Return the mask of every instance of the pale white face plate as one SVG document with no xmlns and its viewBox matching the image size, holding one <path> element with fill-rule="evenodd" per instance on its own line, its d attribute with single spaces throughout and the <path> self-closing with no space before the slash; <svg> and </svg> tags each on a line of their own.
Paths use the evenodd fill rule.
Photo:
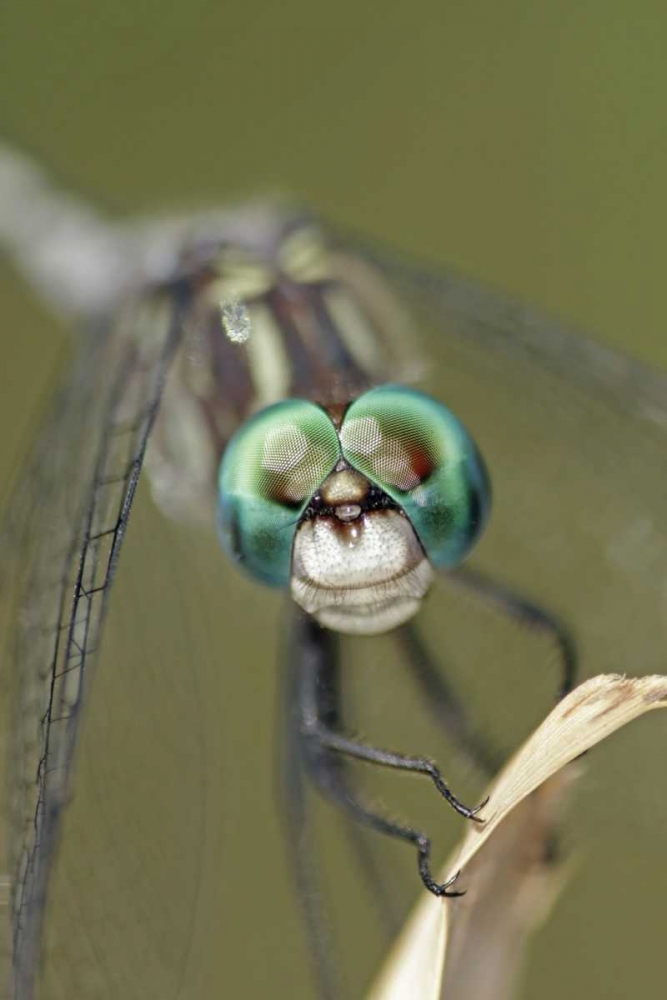
<svg viewBox="0 0 667 1000">
<path fill-rule="evenodd" d="M 415 614 L 433 579 L 433 570 L 407 517 L 395 508 L 376 509 L 363 512 L 359 503 L 368 487 L 367 481 L 357 473 L 342 472 L 332 474 L 320 492 L 333 508 L 333 512 L 304 520 L 296 534 L 293 553 L 291 591 L 294 601 L 327 628 L 350 634 L 379 634 L 402 624 Z"/>
</svg>

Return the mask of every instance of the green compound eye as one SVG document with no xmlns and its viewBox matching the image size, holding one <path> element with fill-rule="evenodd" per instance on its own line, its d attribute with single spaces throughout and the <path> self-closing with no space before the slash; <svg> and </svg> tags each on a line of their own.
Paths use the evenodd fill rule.
<svg viewBox="0 0 667 1000">
<path fill-rule="evenodd" d="M 298 520 L 313 494 L 333 469 L 340 456 L 340 446 L 335 428 L 326 413 L 313 403 L 301 400 L 285 400 L 270 406 L 255 415 L 242 426 L 231 439 L 224 453 L 219 476 L 218 528 L 223 547 L 231 558 L 241 563 L 253 576 L 270 585 L 283 586 L 289 582 L 292 546 Z"/>
<path fill-rule="evenodd" d="M 343 455 L 352 466 L 381 488 L 403 509 L 410 520 L 431 563 L 438 568 L 452 567 L 462 560 L 477 539 L 487 520 L 490 504 L 490 486 L 485 464 L 470 435 L 450 410 L 427 394 L 398 385 L 385 385 L 369 391 L 357 399 L 346 412 L 340 434 Z"/>
</svg>

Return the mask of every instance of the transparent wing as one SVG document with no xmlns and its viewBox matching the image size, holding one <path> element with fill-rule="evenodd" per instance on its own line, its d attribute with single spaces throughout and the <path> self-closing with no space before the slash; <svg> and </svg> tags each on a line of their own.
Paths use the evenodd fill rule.
<svg viewBox="0 0 667 1000">
<path fill-rule="evenodd" d="M 65 385 L 61 388 L 26 474 L 17 489 L 10 510 L 4 556 L 12 561 L 13 591 L 20 610 L 12 641 L 13 689 L 10 812 L 10 858 L 12 887 L 14 992 L 15 1000 L 30 1000 L 38 964 L 45 895 L 58 836 L 61 812 L 68 798 L 73 751 L 93 658 L 99 644 L 106 602 L 127 523 L 148 436 L 158 407 L 164 378 L 181 333 L 182 298 L 177 287 L 145 298 L 113 321 L 101 323 L 81 349 Z"/>
<path fill-rule="evenodd" d="M 416 265 L 375 247 L 364 245 L 363 253 L 381 268 L 416 319 L 431 360 L 426 386 L 455 410 L 472 431 L 489 465 L 493 486 L 493 509 L 489 530 L 471 559 L 475 568 L 544 608 L 565 624 L 576 646 L 583 676 L 606 670 L 637 673 L 664 672 L 667 622 L 667 377 L 569 330 L 510 299 L 451 275 Z M 507 690 L 530 690 L 539 658 L 555 655 L 552 647 L 512 639 L 512 625 L 483 594 L 447 587 L 447 595 L 433 597 L 427 609 L 440 649 L 460 662 L 461 683 L 470 705 L 481 705 L 480 730 L 492 734 L 499 729 L 498 704 L 508 703 Z M 543 672 L 555 690 L 555 676 L 552 669 Z"/>
<path fill-rule="evenodd" d="M 537 374 L 560 378 L 562 382 L 605 401 L 610 408 L 634 414 L 641 419 L 660 425 L 667 434 L 667 375 L 602 345 L 510 296 L 484 287 L 453 272 L 422 264 L 366 242 L 357 244 L 362 253 L 380 267 L 403 298 L 412 304 L 417 314 L 427 319 L 449 341 L 463 341 L 473 353 L 480 351 L 500 356 L 496 363 L 500 371 L 512 363 L 523 365 Z"/>
</svg>

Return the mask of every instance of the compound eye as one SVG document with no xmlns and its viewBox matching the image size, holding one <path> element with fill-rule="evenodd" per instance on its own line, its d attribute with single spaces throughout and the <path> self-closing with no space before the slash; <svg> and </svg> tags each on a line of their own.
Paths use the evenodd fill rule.
<svg viewBox="0 0 667 1000">
<path fill-rule="evenodd" d="M 453 413 L 437 400 L 417 390 L 397 385 L 385 385 L 369 391 L 360 397 L 348 408 L 341 428 L 340 437 L 343 455 L 351 465 L 388 494 L 405 511 L 431 563 L 438 568 L 451 568 L 463 559 L 478 538 L 486 522 L 490 506 L 490 483 L 484 462 L 471 436 Z"/>
<path fill-rule="evenodd" d="M 224 453 L 219 474 L 218 528 L 223 548 L 251 574 L 268 585 L 283 586 L 289 582 L 293 539 L 299 519 L 310 499 L 335 466 L 341 454 L 337 433 L 328 415 L 319 406 L 304 400 L 284 400 L 268 407 L 251 417 L 232 437 Z"/>
</svg>

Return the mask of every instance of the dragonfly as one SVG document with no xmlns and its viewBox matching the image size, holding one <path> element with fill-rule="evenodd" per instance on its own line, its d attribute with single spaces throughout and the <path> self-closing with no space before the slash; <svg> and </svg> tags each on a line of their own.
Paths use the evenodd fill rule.
<svg viewBox="0 0 667 1000">
<path fill-rule="evenodd" d="M 413 847 L 420 883 L 437 896 L 465 892 L 455 879 L 440 884 L 431 868 L 429 832 L 395 818 L 363 796 L 349 767 L 354 761 L 421 775 L 466 822 L 483 822 L 484 803 L 463 801 L 438 765 L 423 753 L 376 746 L 349 733 L 344 712 L 341 636 L 391 634 L 429 708 L 460 749 L 487 775 L 497 768 L 497 754 L 474 726 L 417 625 L 425 606 L 459 592 L 479 608 L 480 623 L 504 622 L 538 639 L 551 666 L 555 695 L 567 693 L 579 670 L 659 671 L 665 644 L 667 377 L 571 331 L 509 298 L 325 224 L 313 213 L 291 205 L 258 202 L 240 208 L 117 223 L 56 186 L 46 172 L 8 146 L 0 149 L 0 241 L 45 303 L 79 322 L 84 331 L 10 504 L 4 544 L 22 604 L 9 643 L 13 688 L 9 817 L 13 998 L 29 1000 L 35 995 L 49 887 L 65 808 L 73 793 L 77 739 L 111 592 L 140 476 L 145 469 L 155 503 L 171 519 L 216 530 L 225 559 L 259 584 L 289 592 L 284 721 L 284 790 L 287 840 L 323 998 L 338 995 L 322 917 L 313 887 L 317 867 L 310 846 L 305 787 L 310 784 L 360 825 Z M 424 330 L 432 330 L 430 368 L 438 395 L 417 386 L 425 367 L 415 346 Z M 469 649 L 465 665 L 489 656 Z"/>
</svg>

